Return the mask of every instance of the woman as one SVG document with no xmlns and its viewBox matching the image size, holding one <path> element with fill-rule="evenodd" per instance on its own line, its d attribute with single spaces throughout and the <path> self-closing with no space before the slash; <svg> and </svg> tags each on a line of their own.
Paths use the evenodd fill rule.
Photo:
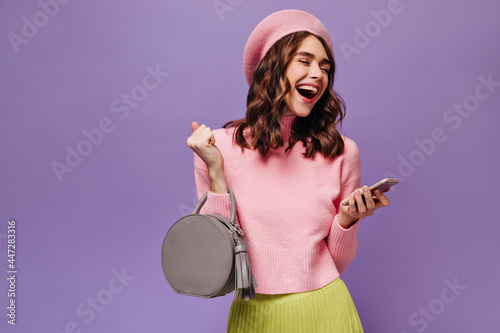
<svg viewBox="0 0 500 333">
<path fill-rule="evenodd" d="M 244 54 L 245 75 L 250 86 L 245 118 L 227 123 L 221 128 L 212 131 L 209 127 L 193 122 L 191 135 L 186 142 L 194 152 L 195 177 L 198 199 L 208 191 L 207 199 L 199 214 L 220 214 L 230 217 L 230 198 L 228 187 L 235 193 L 237 214 L 236 221 L 240 226 L 246 238 L 251 266 L 258 285 L 255 298 L 248 301 L 233 300 L 230 311 L 227 332 L 363 332 L 357 311 L 347 288 L 340 277 L 354 257 L 357 246 L 357 234 L 361 219 L 371 215 L 376 209 L 389 205 L 389 201 L 383 193 L 371 195 L 367 186 L 361 186 L 359 153 L 356 143 L 336 131 L 345 115 L 345 104 L 333 90 L 335 67 L 330 36 L 321 22 L 310 14 L 297 10 L 284 10 L 269 15 L 254 29 L 247 42 Z M 349 206 L 339 205 L 345 199 L 349 200 Z"/>
</svg>

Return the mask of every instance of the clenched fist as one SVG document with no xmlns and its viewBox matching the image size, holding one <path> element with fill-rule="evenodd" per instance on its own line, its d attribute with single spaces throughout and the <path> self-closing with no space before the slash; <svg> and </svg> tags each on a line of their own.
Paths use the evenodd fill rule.
<svg viewBox="0 0 500 333">
<path fill-rule="evenodd" d="M 222 154 L 218 148 L 215 144 L 215 138 L 210 128 L 202 124 L 201 126 L 196 122 L 192 122 L 192 132 L 191 136 L 186 140 L 187 144 L 206 164 L 208 169 L 223 168 L 223 158 Z"/>
</svg>

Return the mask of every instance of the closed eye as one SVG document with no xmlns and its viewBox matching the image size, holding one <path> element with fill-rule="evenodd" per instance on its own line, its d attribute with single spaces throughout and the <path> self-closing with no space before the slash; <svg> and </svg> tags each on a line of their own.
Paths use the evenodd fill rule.
<svg viewBox="0 0 500 333">
<path fill-rule="evenodd" d="M 300 62 L 305 64 L 309 64 L 309 61 L 303 60 L 297 60 Z M 328 74 L 329 73 L 329 69 L 327 68 L 320 68 Z"/>
<path fill-rule="evenodd" d="M 300 62 L 305 64 L 309 64 L 309 61 L 303 60 L 297 60 Z M 327 68 L 320 68 L 328 74 L 329 73 L 329 69 Z"/>
</svg>

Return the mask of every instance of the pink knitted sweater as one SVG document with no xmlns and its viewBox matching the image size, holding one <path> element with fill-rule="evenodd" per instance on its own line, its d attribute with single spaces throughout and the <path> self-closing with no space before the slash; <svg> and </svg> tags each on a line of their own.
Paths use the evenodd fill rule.
<svg viewBox="0 0 500 333">
<path fill-rule="evenodd" d="M 233 191 L 236 201 L 236 221 L 243 230 L 247 243 L 251 267 L 258 284 L 255 293 L 270 294 L 297 293 L 321 288 L 340 276 L 354 257 L 357 249 L 357 234 L 361 219 L 347 229 L 341 227 L 337 220 L 340 202 L 355 189 L 361 187 L 359 153 L 355 141 L 343 136 L 345 146 L 343 154 L 332 159 L 326 159 L 318 152 L 313 160 L 302 155 L 305 149 L 300 141 L 285 154 L 291 127 L 296 115 L 282 116 L 285 147 L 270 151 L 265 160 L 257 150 L 245 149 L 243 154 L 240 146 L 232 141 L 233 127 L 213 130 L 216 145 L 224 156 L 224 172 L 227 186 Z M 194 153 L 195 178 L 198 200 L 208 191 L 207 199 L 199 214 L 219 214 L 230 217 L 230 193 L 220 194 L 209 191 L 209 180 L 207 167 L 198 155 Z M 250 133 L 246 127 L 246 136 Z"/>
</svg>

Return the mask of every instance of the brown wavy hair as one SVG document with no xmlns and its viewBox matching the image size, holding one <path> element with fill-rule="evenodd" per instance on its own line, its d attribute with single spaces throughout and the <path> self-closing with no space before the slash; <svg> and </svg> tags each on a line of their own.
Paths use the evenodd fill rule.
<svg viewBox="0 0 500 333">
<path fill-rule="evenodd" d="M 248 91 L 246 118 L 230 121 L 223 125 L 223 128 L 236 127 L 233 136 L 233 140 L 240 145 L 243 153 L 244 148 L 257 149 L 264 158 L 267 154 L 270 148 L 276 149 L 285 145 L 281 132 L 281 117 L 286 110 L 285 97 L 292 89 L 289 81 L 286 77 L 286 69 L 297 51 L 302 40 L 311 35 L 319 39 L 324 47 L 331 65 L 328 75 L 328 86 L 307 117 L 296 117 L 292 125 L 289 145 L 286 149 L 285 153 L 300 140 L 307 149 L 303 155 L 312 159 L 317 151 L 328 157 L 334 157 L 343 153 L 344 143 L 335 126 L 341 126 L 345 113 L 345 104 L 343 100 L 333 89 L 335 69 L 335 61 L 332 53 L 322 37 L 306 31 L 301 31 L 285 36 L 275 43 L 259 63 L 254 72 L 253 81 Z M 252 132 L 250 146 L 244 137 L 243 132 L 248 127 Z M 284 90 L 281 83 L 284 82 Z"/>
</svg>

